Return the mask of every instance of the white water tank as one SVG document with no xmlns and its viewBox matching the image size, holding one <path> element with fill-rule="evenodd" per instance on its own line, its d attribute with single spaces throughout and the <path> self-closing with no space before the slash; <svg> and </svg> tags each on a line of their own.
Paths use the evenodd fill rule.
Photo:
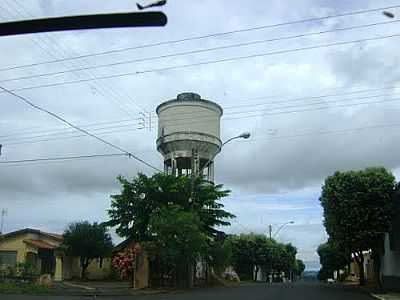
<svg viewBox="0 0 400 300">
<path fill-rule="evenodd" d="M 164 156 L 164 165 L 165 171 L 176 176 L 183 175 L 188 175 L 202 171 L 209 181 L 213 181 L 214 173 L 214 165 L 212 160 L 221 149 L 220 130 L 220 119 L 223 113 L 222 108 L 214 102 L 205 99 L 201 99 L 200 95 L 193 93 L 181 93 L 174 99 L 164 102 L 158 106 L 156 110 L 158 117 L 158 127 L 157 150 Z"/>
</svg>

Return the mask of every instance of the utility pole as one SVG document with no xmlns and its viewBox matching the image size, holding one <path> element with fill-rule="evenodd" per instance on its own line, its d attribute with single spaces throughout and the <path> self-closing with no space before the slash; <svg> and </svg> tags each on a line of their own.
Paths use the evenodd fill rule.
<svg viewBox="0 0 400 300">
<path fill-rule="evenodd" d="M 269 239 L 272 239 L 272 224 L 270 224 L 269 227 Z"/>
<path fill-rule="evenodd" d="M 7 210 L 6 209 L 2 209 L 1 214 L 0 229 L 0 235 L 3 234 L 4 220 L 5 215 L 7 214 Z"/>
</svg>

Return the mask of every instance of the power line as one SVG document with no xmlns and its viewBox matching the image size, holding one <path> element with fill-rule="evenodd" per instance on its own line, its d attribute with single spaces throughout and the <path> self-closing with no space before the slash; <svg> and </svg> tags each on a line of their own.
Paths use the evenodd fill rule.
<svg viewBox="0 0 400 300">
<path fill-rule="evenodd" d="M 5 68 L 0 69 L 0 71 L 4 71 L 35 66 L 40 65 L 54 63 L 69 60 L 79 59 L 84 58 L 114 53 L 159 46 L 180 43 L 190 41 L 223 36 L 233 34 L 253 31 L 289 25 L 292 25 L 310 22 L 320 21 L 328 19 L 350 16 L 380 11 L 388 10 L 400 7 L 400 5 L 394 5 L 396 6 L 391 6 L 355 11 L 338 14 L 324 16 L 297 20 L 266 25 L 222 32 L 203 35 L 183 38 L 179 39 L 160 42 L 145 44 L 136 46 L 110 50 L 87 54 L 53 60 L 39 62 L 35 63 L 16 66 L 12 66 Z"/>
<path fill-rule="evenodd" d="M 255 113 L 260 113 L 291 108 L 300 108 L 306 106 L 316 106 L 326 104 L 333 104 L 357 100 L 361 100 L 395 95 L 400 93 L 392 93 L 390 94 L 383 94 L 345 99 L 332 101 L 326 101 L 285 106 L 277 107 L 261 110 L 260 109 L 256 110 L 244 111 L 232 112 L 225 114 L 225 116 L 238 115 L 242 114 Z M 200 122 L 215 120 L 215 117 L 210 116 L 196 117 L 192 117 L 176 119 L 177 118 L 163 120 L 163 123 L 173 126 L 174 125 L 179 126 L 187 124 L 191 124 L 195 123 L 200 120 Z M 391 101 L 391 99 L 387 100 L 370 102 L 352 103 L 345 104 L 345 107 L 350 106 L 365 104 L 386 102 L 387 101 Z M 309 111 L 307 108 L 306 110 L 294 111 L 285 111 L 274 113 L 267 114 L 269 115 L 291 113 L 292 112 Z M 235 119 L 248 118 L 248 116 L 242 116 L 244 117 L 224 118 L 222 120 L 230 120 Z M 339 106 L 329 106 L 325 108 L 334 108 Z M 258 116 L 260 115 L 249 115 L 249 117 Z M 188 122 L 178 122 L 181 121 L 186 121 Z"/>
<path fill-rule="evenodd" d="M 400 88 L 400 86 L 389 86 L 387 87 L 358 90 L 350 92 L 326 94 L 314 96 L 300 97 L 291 98 L 283 100 L 275 101 L 271 101 L 252 104 L 236 105 L 225 107 L 227 106 L 223 106 L 224 111 L 238 108 L 247 107 L 251 107 L 268 105 L 304 101 L 314 101 L 318 99 L 326 98 L 331 97 L 344 96 L 369 92 Z M 187 115 L 190 117 L 184 118 L 179 118 L 163 119 L 163 121 L 169 122 L 169 121 L 173 122 L 175 121 L 199 119 L 193 117 L 192 113 L 177 113 L 175 114 L 169 114 L 169 116 L 183 116 Z M 364 97 L 360 98 L 348 98 L 341 100 L 329 101 L 329 103 L 341 102 L 346 101 L 363 99 L 380 96 L 387 96 L 391 94 L 382 94 L 378 95 Z M 224 116 L 233 114 L 244 113 L 242 112 L 228 112 L 223 114 L 226 115 Z M 314 102 L 310 104 L 299 104 L 299 106 L 306 105 L 304 106 L 319 104 L 319 103 Z M 271 110 L 280 109 L 285 107 L 280 106 L 271 108 Z M 209 118 L 209 116 L 205 116 L 205 118 Z M 261 110 L 257 110 L 258 113 Z M 325 101 L 321 103 L 326 103 Z"/>
<path fill-rule="evenodd" d="M 16 137 L 10 136 L 6 138 L 1 138 L 2 142 L 5 143 L 10 140 L 19 140 L 34 139 L 39 138 L 56 136 L 61 134 L 62 135 L 67 135 L 76 133 L 76 131 L 72 130 L 65 130 L 63 131 L 56 131 L 56 132 L 39 135 L 30 136 L 22 137 Z M 111 129 L 116 128 L 132 127 L 139 124 L 125 124 L 127 125 L 111 126 L 101 128 L 93 129 L 91 131 L 97 134 L 102 133 L 103 130 Z M 135 128 L 135 130 L 140 130 L 139 128 Z"/>
<path fill-rule="evenodd" d="M 147 162 L 128 151 L 110 142 L 106 141 L 106 140 L 95 135 L 84 129 L 77 126 L 58 115 L 33 103 L 24 97 L 13 92 L 1 86 L 0 85 L 0 89 L 19 99 L 28 105 L 36 109 L 46 113 L 62 122 L 79 131 L 109 146 L 126 154 L 131 158 L 133 158 L 138 161 L 153 169 L 157 171 L 161 171 L 161 170 L 153 166 Z"/>
<path fill-rule="evenodd" d="M 326 102 L 326 101 L 284 106 L 273 107 L 268 109 L 262 110 L 239 111 L 227 113 L 226 115 L 230 116 L 246 114 L 257 112 L 257 113 L 268 112 L 293 108 L 300 108 L 310 106 L 318 106 L 326 104 L 334 104 L 353 101 L 360 100 L 397 95 L 398 93 L 384 93 L 386 94 L 381 94 L 349 98 Z M 46 141 L 55 140 L 86 136 L 82 135 L 65 136 L 65 134 L 73 134 L 73 132 L 58 131 L 50 134 L 15 138 L 12 135 L 6 136 L 8 138 L 3 139 L 3 144 L 12 145 L 25 144 L 27 143 L 14 141 L 21 141 L 55 136 L 55 138 L 43 139 L 37 141 Z M 168 124 L 172 126 L 181 126 L 186 124 L 191 125 L 189 124 L 201 123 L 209 120 L 213 120 L 214 118 L 207 116 L 191 116 L 188 118 L 181 118 L 167 119 L 163 120 L 164 124 Z M 136 124 L 126 124 L 122 125 L 109 126 L 93 129 L 98 134 L 106 134 L 118 132 L 138 130 L 138 128 L 134 128 L 126 130 L 119 130 L 103 131 L 114 128 L 124 128 L 133 126 Z M 375 90 L 382 90 L 380 89 L 370 89 L 368 90 L 362 90 L 346 93 L 329 94 L 311 97 L 309 98 L 319 98 L 358 93 Z M 363 105 L 373 103 L 379 103 L 383 101 L 373 101 L 375 102 L 346 103 L 346 106 L 359 105 Z M 240 116 L 242 117 L 224 118 L 224 120 L 247 118 L 247 116 Z M 271 114 L 278 114 L 291 113 L 294 111 L 289 111 L 276 112 Z M 282 102 L 288 102 L 300 99 L 298 98 L 293 98 Z M 57 138 L 59 134 L 63 135 L 63 138 Z M 338 106 L 326 107 L 329 108 L 334 108 Z M 305 111 L 309 111 L 307 108 Z"/>
<path fill-rule="evenodd" d="M 251 107 L 274 104 L 312 100 L 315 100 L 328 97 L 333 97 L 350 95 L 364 93 L 368 92 L 385 90 L 392 89 L 397 89 L 397 86 L 388 86 L 384 87 L 368 89 L 364 89 L 347 92 L 337 93 L 331 93 L 319 95 L 313 95 L 305 97 L 299 97 L 291 98 L 283 100 L 263 102 L 252 104 L 247 103 L 251 98 L 244 100 L 240 100 L 248 104 L 239 105 L 229 106 L 223 106 L 224 111 L 234 109 L 244 107 Z M 95 131 L 114 128 L 119 128 L 131 126 L 139 125 L 139 123 L 130 123 L 132 122 L 140 119 L 138 118 L 136 119 L 124 119 L 112 121 L 99 122 L 93 123 L 84 124 L 80 125 L 86 128 L 97 127 L 100 125 L 114 125 L 104 127 L 94 128 L 91 130 Z M 19 132 L 14 132 L 10 134 L 4 135 L 0 135 L 0 138 L 5 139 L 11 138 L 17 136 L 35 134 L 46 134 L 45 136 L 66 133 L 70 130 L 64 127 L 63 129 L 41 130 L 27 130 L 29 131 L 24 130 Z M 178 113 L 180 114 L 170 114 L 170 116 L 174 116 L 181 117 L 186 115 L 191 117 L 189 118 L 175 118 L 171 120 L 163 120 L 167 121 L 193 120 L 192 114 Z M 261 96 L 253 99 L 260 99 L 271 98 L 266 96 Z M 113 126 L 116 124 L 120 124 L 129 123 L 119 126 Z M 22 139 L 26 139 L 31 137 L 22 137 Z M 40 137 L 45 137 L 43 136 L 35 136 L 35 138 Z M 229 116 L 229 112 L 224 114 Z M 282 95 L 283 98 L 288 97 Z M 111 132 L 117 132 L 116 130 Z M 350 98 L 349 100 L 354 100 Z"/>
<path fill-rule="evenodd" d="M 90 78 L 52 83 L 12 89 L 9 91 L 17 91 L 30 90 L 40 88 L 52 87 L 79 83 L 86 82 L 94 80 L 102 79 L 106 79 L 136 75 L 150 73 L 174 70 L 181 69 L 198 66 L 206 65 L 229 62 L 237 61 L 242 60 L 253 58 L 269 56 L 295 52 L 326 48 L 337 46 L 347 45 L 364 42 L 382 40 L 391 38 L 400 37 L 400 34 L 391 34 L 393 35 L 380 36 L 355 40 L 345 41 L 333 43 L 311 46 L 288 49 L 242 56 L 207 61 L 194 63 L 184 64 L 166 67 L 143 70 L 144 71 L 138 71 L 107 75 Z"/>
<path fill-rule="evenodd" d="M 363 131 L 363 130 L 378 129 L 391 128 L 400 127 L 400 123 L 390 123 L 392 124 L 387 124 L 375 125 L 356 127 L 354 128 L 349 128 L 337 130 L 323 130 L 307 133 L 302 134 L 284 135 L 278 136 L 272 136 L 268 138 L 262 138 L 260 139 L 256 138 L 245 142 L 254 142 L 264 140 L 265 140 L 288 139 L 301 137 L 305 137 L 315 135 L 337 134 L 343 133 Z"/>
<path fill-rule="evenodd" d="M 282 106 L 274 107 L 264 110 L 239 111 L 235 112 L 229 112 L 225 115 L 237 115 L 258 112 L 264 112 L 287 109 L 290 108 L 296 108 L 308 106 L 314 106 L 326 104 L 333 104 L 358 100 L 397 95 L 399 93 L 386 93 L 384 94 L 380 94 L 361 97 L 341 99 L 341 100 L 306 103 L 295 105 Z M 9 135 L 1 136 L 3 144 L 6 143 L 7 145 L 18 144 L 25 144 L 23 143 L 7 143 L 10 141 L 16 141 L 36 139 L 39 138 L 56 136 L 62 134 L 65 138 L 65 134 L 73 134 L 74 132 L 64 130 L 53 132 L 48 134 L 15 138 L 15 135 Z M 186 118 L 163 119 L 164 124 L 175 125 L 180 125 L 198 123 L 212 119 L 208 115 L 204 116 L 197 116 L 195 117 L 191 115 L 190 117 Z M 308 99 L 320 99 L 326 97 L 357 94 L 362 92 L 383 90 L 381 89 L 395 88 L 393 87 L 386 87 L 388 88 L 369 89 L 356 91 L 345 93 L 328 94 L 316 96 L 300 98 L 295 98 L 282 101 L 278 101 L 274 102 L 282 103 Z M 102 134 L 112 132 L 121 132 L 121 130 L 108 131 L 104 132 L 99 132 L 106 130 L 116 128 L 122 128 L 131 127 L 138 124 L 125 124 L 123 125 L 116 125 L 97 128 L 93 129 L 97 134 Z M 133 128 L 127 131 L 139 130 L 137 128 Z M 75 135 L 71 137 L 80 137 L 83 135 Z M 253 107 L 253 105 L 248 105 L 245 107 Z M 186 120 L 188 122 L 179 122 Z M 41 140 L 46 142 L 47 140 Z"/>
<path fill-rule="evenodd" d="M 29 36 L 27 38 L 35 44 L 41 49 L 49 56 L 53 58 L 53 59 L 58 57 L 52 52 L 57 52 L 63 56 L 67 53 L 59 46 L 57 42 L 52 36 L 47 33 L 41 34 L 43 35 L 33 37 Z M 95 81 L 88 83 L 88 87 L 92 89 L 101 95 L 106 101 L 110 102 L 110 101 L 117 105 L 120 110 L 132 118 L 130 111 L 119 102 L 119 98 L 114 94 L 111 87 L 107 90 L 105 85 L 100 85 Z M 18 8 L 14 8 L 7 5 L 11 4 L 8 2 L 4 2 L 7 12 L 12 17 L 14 12 L 16 16 L 24 17 L 24 14 L 20 12 Z M 13 1 L 12 3 L 19 6 L 29 17 L 34 17 L 31 13 L 27 11 L 22 7 L 21 7 L 17 1 Z M 71 72 L 77 78 L 81 78 L 81 74 L 75 72 Z M 62 66 L 68 67 L 67 62 L 62 62 Z M 94 75 L 88 72 L 86 73 L 90 76 Z M 50 45 L 50 47 L 47 46 Z"/>
<path fill-rule="evenodd" d="M 27 163 L 37 162 L 58 161 L 62 161 L 79 159 L 96 158 L 113 157 L 128 156 L 128 154 L 122 153 L 113 153 L 109 154 L 100 154 L 86 155 L 72 156 L 52 157 L 30 159 L 16 160 L 0 161 L 0 164 L 12 164 Z"/>
<path fill-rule="evenodd" d="M 294 113 L 307 112 L 323 110 L 327 109 L 344 108 L 358 106 L 362 105 L 377 104 L 391 102 L 396 102 L 400 100 L 400 98 L 394 98 L 392 99 L 377 101 L 363 102 L 348 104 L 332 106 L 328 106 L 309 109 L 297 110 L 288 111 L 272 113 L 266 113 L 249 115 L 241 117 L 230 118 L 229 120 L 243 119 L 248 118 L 258 117 L 262 116 L 269 115 L 269 116 L 274 115 L 289 114 Z"/>
<path fill-rule="evenodd" d="M 236 117 L 226 118 L 222 121 L 234 121 L 232 120 L 251 118 L 258 117 L 266 115 L 272 116 L 273 115 L 282 115 L 286 114 L 306 112 L 323 110 L 327 109 L 344 108 L 358 106 L 362 105 L 377 104 L 388 102 L 396 102 L 400 100 L 400 98 L 394 98 L 378 101 L 374 101 L 360 102 L 341 105 L 331 106 L 324 106 L 315 108 L 311 108 L 296 110 L 292 110 L 276 112 L 269 112 L 280 108 L 260 111 L 264 113 L 258 114 L 254 114 Z M 50 141 L 55 140 L 63 140 L 72 138 L 76 138 L 85 136 L 87 135 L 74 135 L 76 136 L 61 137 L 57 137 L 50 139 L 45 139 L 28 142 L 20 142 L 6 143 L 7 146 L 14 145 L 30 144 L 34 143 Z M 187 124 L 199 123 L 203 123 L 212 119 L 208 118 L 197 118 L 197 121 L 181 122 L 179 124 L 175 124 L 181 126 Z M 112 130 L 107 132 L 98 133 L 102 135 L 118 132 L 127 132 L 135 130 L 133 129 L 129 129 L 125 130 Z M 376 97 L 379 95 L 364 97 L 350 99 L 353 100 L 358 100 Z M 319 102 L 318 105 L 322 105 Z M 254 112 L 260 112 L 259 110 Z M 341 102 L 340 100 L 336 102 Z"/>
<path fill-rule="evenodd" d="M 287 139 L 293 138 L 310 136 L 314 135 L 318 135 L 337 134 L 351 132 L 356 132 L 364 130 L 390 128 L 399 127 L 400 123 L 393 123 L 389 124 L 385 124 L 365 126 L 335 130 L 323 130 L 302 134 L 289 135 L 275 136 L 263 139 L 254 138 L 248 142 L 256 142 L 264 140 Z M 0 164 L 12 164 L 10 165 L 25 163 L 39 162 L 58 161 L 63 161 L 80 159 L 109 157 L 128 156 L 127 154 L 121 153 L 112 153 L 110 154 L 98 154 L 88 155 L 70 156 L 38 158 L 34 159 L 13 160 L 5 161 L 0 161 Z"/>
<path fill-rule="evenodd" d="M 337 28 L 335 29 L 308 33 L 276 38 L 260 40 L 223 46 L 209 48 L 175 53 L 162 55 L 143 58 L 126 60 L 117 62 L 101 64 L 93 66 L 89 66 L 58 71 L 44 73 L 25 76 L 19 77 L 9 78 L 0 80 L 0 83 L 10 82 L 14 81 L 58 75 L 65 74 L 71 72 L 75 72 L 93 69 L 123 65 L 135 63 L 139 62 L 150 61 L 155 60 L 201 53 L 209 52 L 218 50 L 234 48 L 253 45 L 277 41 L 292 39 L 311 36 L 318 35 L 335 32 L 351 30 L 376 26 L 381 25 L 385 25 L 400 22 L 400 20 L 395 20 L 393 21 L 381 22 L 341 28 Z"/>
<path fill-rule="evenodd" d="M 26 130 L 16 131 L 10 134 L 2 135 L 0 135 L 0 138 L 5 138 L 23 135 L 35 134 L 48 133 L 52 133 L 63 132 L 68 130 L 69 132 L 69 128 L 62 127 L 62 128 L 57 129 L 35 130 Z M 117 124 L 131 122 L 138 120 L 136 119 L 120 119 L 122 120 L 108 121 L 92 123 L 78 125 L 87 128 L 96 127 L 100 125 L 113 124 Z M 133 126 L 139 124 L 134 123 L 136 124 L 130 124 Z M 98 128 L 93 128 L 93 130 L 97 130 Z M 43 128 L 41 127 L 36 127 L 39 128 Z"/>
<path fill-rule="evenodd" d="M 129 107 L 128 102 L 125 108 L 120 106 L 124 104 L 124 101 L 119 102 L 119 98 L 123 98 L 125 97 L 133 104 L 141 111 L 145 110 L 135 102 L 129 94 L 122 91 L 123 90 L 118 90 L 111 84 L 103 82 L 100 83 L 96 82 L 92 82 L 96 85 L 96 89 L 98 92 L 100 87 L 103 91 L 104 96 L 104 91 L 109 93 L 108 94 L 116 101 L 112 101 L 124 112 L 131 116 L 129 112 Z M 51 34 L 44 34 L 47 38 L 55 48 L 60 50 L 59 53 L 61 53 L 63 57 L 67 56 L 67 49 L 71 53 L 71 48 L 62 43 L 59 47 L 59 41 L 54 38 Z M 17 1 L 19 0 L 14 0 L 14 3 L 22 9 L 25 13 L 34 17 L 26 8 Z M 94 74 L 90 72 L 87 73 L 91 76 L 94 76 Z M 82 61 L 87 64 L 87 60 Z M 76 54 L 75 53 L 72 49 L 72 54 Z"/>
</svg>

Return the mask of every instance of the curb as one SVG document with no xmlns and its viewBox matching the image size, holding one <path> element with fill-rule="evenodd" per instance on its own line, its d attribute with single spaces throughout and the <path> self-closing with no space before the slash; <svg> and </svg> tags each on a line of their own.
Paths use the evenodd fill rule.
<svg viewBox="0 0 400 300">
<path fill-rule="evenodd" d="M 56 292 L 58 291 L 47 293 L 49 294 L 42 294 L 44 295 L 49 296 L 53 296 L 76 297 L 85 297 L 92 296 L 90 297 L 100 296 L 113 297 L 124 296 L 147 295 L 152 295 L 172 293 L 176 292 L 177 291 L 159 290 L 151 290 L 133 291 L 119 292 L 111 291 L 107 292 L 107 291 L 86 290 L 84 291 L 75 291 L 67 292 L 69 291 L 61 292 L 63 291 Z"/>
<path fill-rule="evenodd" d="M 372 293 L 370 293 L 371 296 L 379 300 L 386 300 L 386 298 L 382 296 Z"/>
</svg>

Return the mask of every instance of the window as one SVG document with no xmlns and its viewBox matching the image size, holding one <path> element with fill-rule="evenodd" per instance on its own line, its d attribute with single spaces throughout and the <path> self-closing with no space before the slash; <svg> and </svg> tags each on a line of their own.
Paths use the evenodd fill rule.
<svg viewBox="0 0 400 300">
<path fill-rule="evenodd" d="M 17 258 L 17 251 L 0 251 L 0 266 L 9 266 L 14 267 L 16 266 Z"/>
</svg>

